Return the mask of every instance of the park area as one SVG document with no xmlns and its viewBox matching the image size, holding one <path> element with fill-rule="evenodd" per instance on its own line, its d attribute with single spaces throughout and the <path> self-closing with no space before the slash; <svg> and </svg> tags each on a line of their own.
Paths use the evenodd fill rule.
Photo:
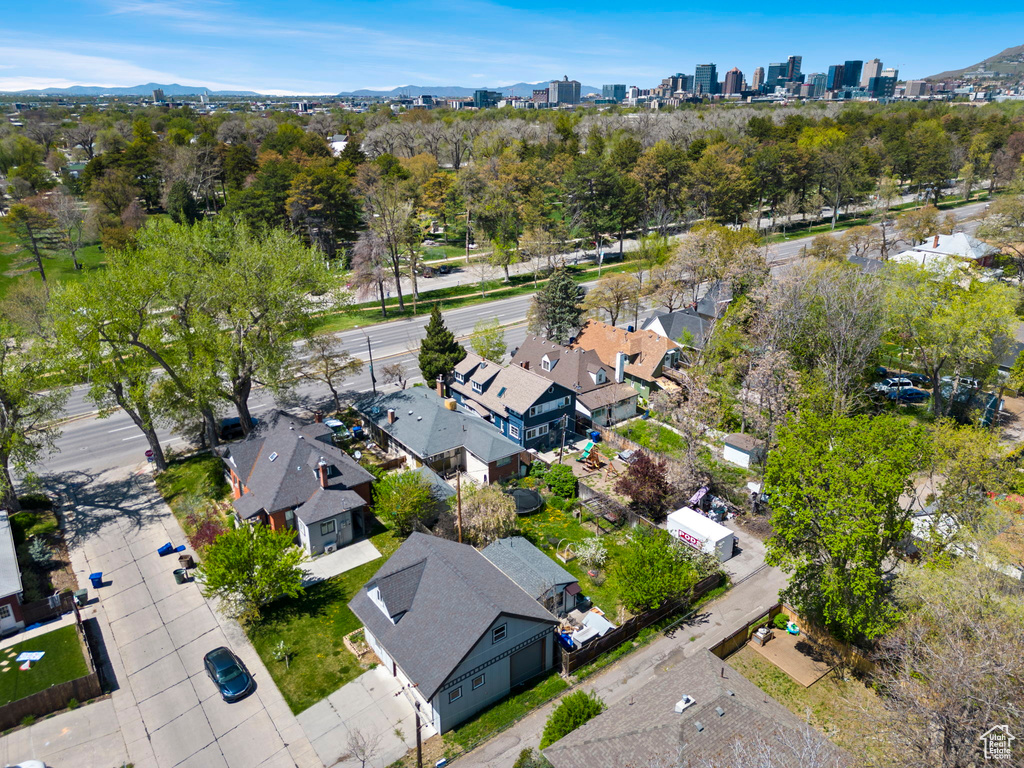
<svg viewBox="0 0 1024 768">
<path fill-rule="evenodd" d="M 86 676 L 89 671 L 76 625 L 72 624 L 0 650 L 0 706 L 16 701 L 55 685 Z M 21 670 L 17 658 L 21 653 L 43 652 L 43 656 L 27 670 Z"/>
</svg>

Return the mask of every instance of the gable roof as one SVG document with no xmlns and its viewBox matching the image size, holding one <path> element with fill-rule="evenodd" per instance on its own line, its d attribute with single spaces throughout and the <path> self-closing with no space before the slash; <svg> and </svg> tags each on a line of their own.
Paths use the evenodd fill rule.
<svg viewBox="0 0 1024 768">
<path fill-rule="evenodd" d="M 909 250 L 923 253 L 952 256 L 964 259 L 979 260 L 996 253 L 998 249 L 972 236 L 962 232 L 958 232 L 951 235 L 940 234 L 934 235 L 920 244 L 914 246 Z"/>
<path fill-rule="evenodd" d="M 317 498 L 318 513 L 308 512 L 310 516 L 322 514 L 329 504 L 340 505 L 335 514 L 349 508 L 353 498 L 342 493 L 362 484 L 372 482 L 374 476 L 331 442 L 332 430 L 322 423 L 305 424 L 281 412 L 272 412 L 246 440 L 221 447 L 218 452 L 222 459 L 242 481 L 248 492 L 234 502 L 234 507 L 243 518 L 250 518 L 263 509 L 269 513 L 297 507 Z M 317 467 L 321 459 L 328 465 L 328 493 L 324 496 Z"/>
<path fill-rule="evenodd" d="M 589 320 L 583 327 L 570 347 L 572 349 L 585 349 L 595 351 L 601 361 L 614 369 L 617 352 L 625 352 L 629 358 L 624 371 L 642 380 L 652 380 L 666 353 L 671 350 L 680 348 L 677 343 L 650 330 L 643 330 L 631 332 L 594 320 Z"/>
<path fill-rule="evenodd" d="M 544 750 L 544 754 L 555 768 L 592 768 L 596 766 L 614 766 L 683 763 L 687 760 L 731 760 L 735 742 L 757 737 L 771 740 L 780 729 L 804 732 L 804 723 L 734 669 L 705 649 L 671 667 L 659 667 L 654 680 L 643 687 L 642 695 L 615 703 L 604 712 Z M 673 710 L 685 694 L 695 701 L 679 714 Z M 842 754 L 819 735 L 823 748 L 838 757 Z"/>
<path fill-rule="evenodd" d="M 6 597 L 19 594 L 23 591 L 20 568 L 18 563 L 11 525 L 9 519 L 9 513 L 5 510 L 0 510 L 0 597 Z"/>
<path fill-rule="evenodd" d="M 526 368 L 538 376 L 561 385 L 575 392 L 579 395 L 614 383 L 615 367 L 604 364 L 595 351 L 583 349 L 571 349 L 536 335 L 528 334 L 512 358 L 511 365 Z M 597 383 L 593 374 L 603 369 L 605 377 L 605 383 Z M 542 362 L 546 356 L 550 364 L 550 370 L 543 369 Z"/>
<path fill-rule="evenodd" d="M 509 578 L 535 599 L 539 599 L 555 586 L 574 583 L 578 580 L 526 539 L 522 537 L 516 536 L 501 539 L 491 543 L 482 550 L 482 554 Z"/>
<path fill-rule="evenodd" d="M 498 617 L 504 615 L 521 617 L 552 625 L 558 622 L 531 597 L 470 545 L 460 544 L 415 531 L 349 603 L 351 609 L 429 701 Z M 379 589 L 388 615 L 368 595 L 373 589 Z M 389 616 L 398 617 L 394 624 Z"/>
<path fill-rule="evenodd" d="M 649 330 L 677 342 L 681 345 L 697 350 L 703 349 L 714 326 L 714 321 L 701 316 L 698 311 L 688 308 L 669 313 L 660 313 L 654 315 L 643 324 L 642 330 Z M 688 337 L 687 341 L 683 340 Z"/>
<path fill-rule="evenodd" d="M 572 394 L 571 390 L 531 371 L 516 365 L 504 366 L 486 360 L 472 353 L 468 353 L 465 359 L 456 367 L 455 372 L 463 375 L 465 382 L 452 381 L 451 388 L 476 401 L 490 412 L 505 418 L 510 410 L 523 415 L 554 386 L 567 390 L 564 394 Z M 477 392 L 473 387 L 477 383 L 482 391 Z"/>
<path fill-rule="evenodd" d="M 357 402 L 356 407 L 362 416 L 418 457 L 425 459 L 450 450 L 463 447 L 486 464 L 522 452 L 522 447 L 505 437 L 492 425 L 481 419 L 446 408 L 444 400 L 431 389 L 424 387 L 413 387 L 408 389 L 366 396 Z M 390 408 L 396 412 L 395 423 L 388 423 L 387 412 Z"/>
<path fill-rule="evenodd" d="M 697 304 L 696 310 L 699 314 L 709 318 L 718 319 L 724 314 L 733 297 L 731 284 L 721 280 L 716 280 L 709 287 Z"/>
</svg>

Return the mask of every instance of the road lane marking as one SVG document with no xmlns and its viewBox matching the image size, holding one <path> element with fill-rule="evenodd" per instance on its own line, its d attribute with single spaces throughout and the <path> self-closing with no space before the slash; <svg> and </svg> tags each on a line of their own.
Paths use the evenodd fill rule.
<svg viewBox="0 0 1024 768">
<path fill-rule="evenodd" d="M 124 427 L 108 430 L 108 433 L 123 431 L 128 429 L 132 429 L 137 428 L 136 425 L 132 424 Z"/>
<path fill-rule="evenodd" d="M 137 434 L 139 435 L 135 435 L 125 438 L 123 438 L 122 441 L 127 441 L 141 438 L 145 438 L 147 436 L 144 434 Z"/>
</svg>

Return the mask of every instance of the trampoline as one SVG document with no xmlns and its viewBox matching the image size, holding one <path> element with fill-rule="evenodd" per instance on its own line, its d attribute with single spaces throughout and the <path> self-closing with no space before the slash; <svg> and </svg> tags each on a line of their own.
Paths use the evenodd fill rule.
<svg viewBox="0 0 1024 768">
<path fill-rule="evenodd" d="M 517 515 L 522 515 L 529 514 L 536 511 L 542 507 L 544 502 L 543 497 L 535 490 L 523 488 L 515 488 L 507 493 L 516 501 L 516 511 Z"/>
</svg>

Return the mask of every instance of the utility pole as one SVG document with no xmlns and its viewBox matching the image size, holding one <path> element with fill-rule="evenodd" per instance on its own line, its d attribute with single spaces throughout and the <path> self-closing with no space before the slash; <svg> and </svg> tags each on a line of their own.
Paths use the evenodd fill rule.
<svg viewBox="0 0 1024 768">
<path fill-rule="evenodd" d="M 462 516 L 461 493 L 461 482 L 460 480 L 461 474 L 457 469 L 456 479 L 457 501 L 457 519 L 458 539 L 458 543 L 462 543 Z"/>
<path fill-rule="evenodd" d="M 567 428 L 567 415 L 563 415 L 562 420 L 561 439 L 561 443 L 559 457 L 559 464 L 562 464 L 563 454 L 564 454 L 565 436 Z"/>
<path fill-rule="evenodd" d="M 376 386 L 376 381 L 373 368 L 372 350 L 370 340 L 368 336 L 366 336 L 369 356 L 369 369 L 371 380 L 372 390 L 375 395 L 377 393 Z"/>
</svg>

